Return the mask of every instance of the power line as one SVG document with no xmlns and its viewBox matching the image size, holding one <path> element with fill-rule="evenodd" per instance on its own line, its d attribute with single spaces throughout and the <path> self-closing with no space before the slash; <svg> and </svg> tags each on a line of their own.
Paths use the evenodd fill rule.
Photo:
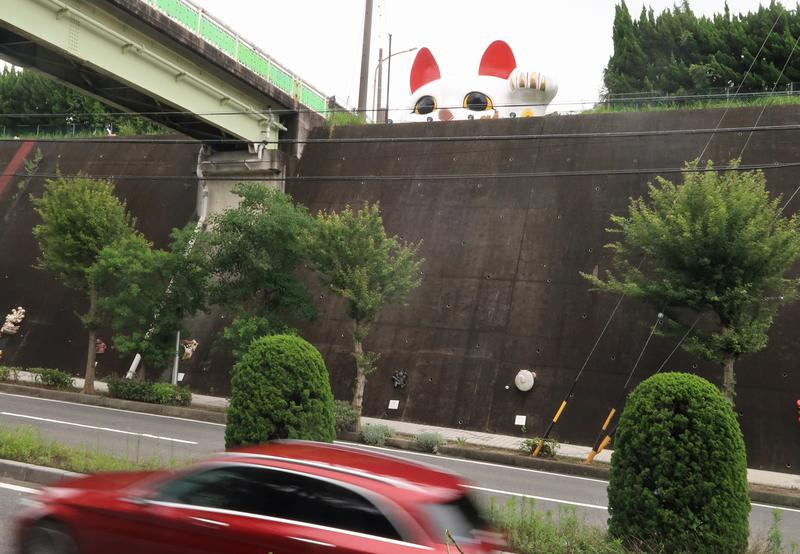
<svg viewBox="0 0 800 554">
<path fill-rule="evenodd" d="M 388 143 L 393 144 L 423 142 L 471 142 L 494 141 L 539 140 L 593 139 L 630 138 L 737 133 L 800 131 L 800 124 L 782 124 L 765 126 L 746 126 L 722 128 L 691 128 L 656 130 L 531 134 L 475 135 L 443 136 L 364 137 L 317 138 L 295 139 L 280 139 L 272 141 L 262 141 L 257 144 L 345 144 Z M 29 140 L 44 143 L 133 144 L 241 144 L 248 142 L 237 139 L 207 139 L 159 138 L 155 137 L 90 137 L 0 138 L 0 142 L 20 142 Z"/>
<path fill-rule="evenodd" d="M 83 117 L 124 117 L 183 116 L 187 115 L 204 116 L 269 115 L 288 115 L 305 113 L 328 114 L 342 113 L 359 114 L 359 109 L 333 108 L 318 110 L 307 108 L 281 108 L 260 111 L 242 110 L 215 111 L 209 112 L 196 112 L 182 110 L 137 111 L 133 112 L 125 111 L 88 112 L 28 113 L 0 113 L 0 117 L 22 118 Z M 661 94 L 657 96 L 648 95 L 642 90 L 643 95 L 621 98 L 582 100 L 556 102 L 492 103 L 497 107 L 509 108 L 520 107 L 537 107 L 603 105 L 650 103 L 683 103 L 695 101 L 729 100 L 734 97 L 755 99 L 782 96 L 793 97 L 799 94 L 792 92 L 780 93 L 764 91 L 742 93 L 737 90 L 734 94 L 724 93 L 691 94 L 677 95 Z M 390 112 L 411 112 L 412 106 L 389 108 Z M 439 106 L 438 109 L 461 109 L 464 105 L 453 105 L 451 106 Z M 365 112 L 373 111 L 368 108 Z"/>
<path fill-rule="evenodd" d="M 779 13 L 756 54 L 741 80 L 734 95 L 734 97 L 738 94 L 751 71 L 754 65 L 764 48 L 769 38 L 772 34 L 778 22 L 783 15 L 782 13 Z M 700 161 L 708 148 L 714 136 L 713 133 L 709 138 L 697 159 Z M 719 127 L 724 119 L 730 108 L 729 100 L 725 109 L 716 126 Z"/>
<path fill-rule="evenodd" d="M 680 167 L 588 170 L 578 171 L 557 171 L 502 173 L 444 174 L 366 175 L 310 175 L 262 178 L 256 180 L 263 182 L 282 182 L 286 181 L 305 182 L 324 181 L 322 182 L 351 181 L 443 181 L 497 179 L 509 179 L 604 176 L 621 175 L 657 175 L 675 173 L 696 173 L 730 171 L 745 171 L 794 168 L 800 167 L 800 162 L 777 162 L 769 164 L 728 165 L 713 167 Z M 112 180 L 139 180 L 160 181 L 196 179 L 193 175 L 134 175 L 109 173 L 103 175 L 97 174 L 91 175 L 92 178 Z M 32 175 L 25 173 L 1 173 L 0 177 L 25 177 L 58 178 L 64 175 L 56 173 L 36 173 Z M 202 179 L 208 181 L 225 181 L 238 180 L 227 176 L 209 176 Z"/>
<path fill-rule="evenodd" d="M 792 48 L 773 86 L 772 92 L 774 91 L 783 75 L 800 41 L 800 33 L 794 43 Z M 757 127 L 769 104 L 769 99 L 768 102 L 764 104 L 755 122 L 754 126 Z M 741 158 L 751 139 L 753 132 L 751 130 L 739 154 L 739 158 Z"/>
</svg>

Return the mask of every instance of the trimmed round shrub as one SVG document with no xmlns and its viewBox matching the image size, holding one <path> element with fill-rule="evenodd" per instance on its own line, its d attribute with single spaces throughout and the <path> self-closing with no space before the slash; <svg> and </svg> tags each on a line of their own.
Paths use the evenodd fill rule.
<svg viewBox="0 0 800 554">
<path fill-rule="evenodd" d="M 234 365 L 232 376 L 232 390 L 227 415 L 227 423 L 225 437 L 226 447 L 261 443 L 276 439 L 301 439 L 330 442 L 335 439 L 335 424 L 333 400 L 328 374 L 321 353 L 309 343 L 296 335 L 273 335 L 263 337 L 252 342 L 240 361 Z"/>
<path fill-rule="evenodd" d="M 667 553 L 740 553 L 746 550 L 748 542 L 748 517 L 750 509 L 748 490 L 745 446 L 739 426 L 731 406 L 713 384 L 695 375 L 680 373 L 661 373 L 644 380 L 629 396 L 617 429 L 608 490 L 610 535 L 631 544 L 646 545 Z"/>
</svg>

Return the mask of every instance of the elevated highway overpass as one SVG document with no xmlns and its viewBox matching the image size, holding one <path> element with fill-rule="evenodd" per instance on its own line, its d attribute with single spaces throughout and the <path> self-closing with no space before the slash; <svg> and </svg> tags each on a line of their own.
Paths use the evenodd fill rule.
<svg viewBox="0 0 800 554">
<path fill-rule="evenodd" d="M 216 181 L 210 192 L 209 204 L 213 211 L 230 203 L 229 187 L 238 180 L 283 176 L 288 158 L 299 157 L 298 145 L 278 149 L 278 138 L 302 139 L 312 128 L 324 123 L 329 100 L 317 89 L 188 0 L 4 0 L 0 18 L 0 57 L 14 64 L 33 69 L 103 101 L 123 111 L 142 114 L 167 127 L 207 143 L 198 157 L 198 176 L 230 177 L 230 182 Z"/>
</svg>

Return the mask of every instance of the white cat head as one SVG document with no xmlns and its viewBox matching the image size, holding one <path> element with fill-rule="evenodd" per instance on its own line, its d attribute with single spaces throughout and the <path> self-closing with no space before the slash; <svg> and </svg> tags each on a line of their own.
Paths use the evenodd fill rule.
<svg viewBox="0 0 800 554">
<path fill-rule="evenodd" d="M 488 46 L 481 59 L 476 76 L 458 81 L 442 79 L 438 64 L 428 48 L 422 48 L 417 54 L 410 73 L 410 86 L 411 94 L 408 110 L 403 110 L 395 119 L 399 121 L 442 121 L 472 119 L 493 119 L 501 117 L 527 117 L 544 115 L 547 105 L 557 93 L 557 85 L 554 80 L 539 73 L 519 70 L 512 50 L 505 41 L 497 40 Z"/>
</svg>

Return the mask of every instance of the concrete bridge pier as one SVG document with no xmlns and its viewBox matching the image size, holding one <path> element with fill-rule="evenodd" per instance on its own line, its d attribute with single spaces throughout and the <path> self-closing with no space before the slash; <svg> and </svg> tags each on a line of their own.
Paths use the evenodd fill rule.
<svg viewBox="0 0 800 554">
<path fill-rule="evenodd" d="M 284 190 L 284 179 L 286 172 L 286 155 L 281 150 L 268 148 L 266 144 L 250 144 L 247 150 L 215 151 L 208 145 L 204 145 L 199 152 L 197 166 L 197 174 L 199 181 L 197 204 L 197 215 L 202 218 L 221 212 L 228 208 L 237 206 L 240 199 L 232 192 L 236 184 L 246 181 L 264 181 L 270 186 Z"/>
</svg>

